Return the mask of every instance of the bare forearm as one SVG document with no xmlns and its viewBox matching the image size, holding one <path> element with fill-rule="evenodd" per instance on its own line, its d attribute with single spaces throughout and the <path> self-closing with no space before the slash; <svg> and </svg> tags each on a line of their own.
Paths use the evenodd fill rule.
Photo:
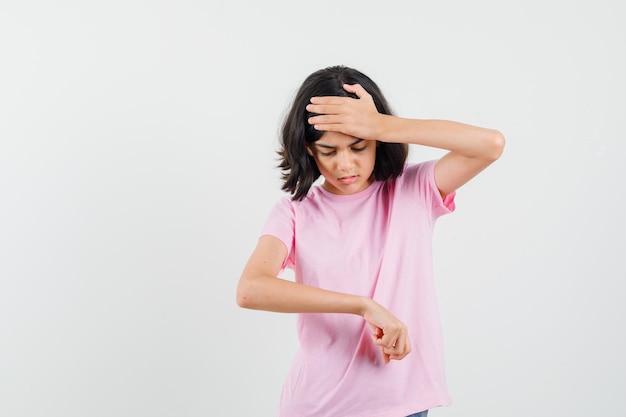
<svg viewBox="0 0 626 417">
<path fill-rule="evenodd" d="M 363 315 L 367 304 L 370 300 L 365 297 L 330 291 L 270 276 L 255 276 L 240 281 L 237 291 L 237 302 L 241 307 L 260 310 L 291 313 L 346 313 Z"/>
<path fill-rule="evenodd" d="M 380 131 L 378 135 L 380 141 L 415 144 L 443 149 L 471 158 L 494 160 L 500 156 L 504 143 L 504 137 L 496 130 L 479 127 L 453 121 L 441 120 L 423 120 L 403 118 L 385 115 L 381 115 Z"/>
<path fill-rule="evenodd" d="M 282 279 L 276 276 L 287 255 L 286 246 L 276 237 L 266 235 L 261 237 L 240 278 L 237 290 L 237 302 L 240 307 L 268 311 L 292 313 L 340 313 L 360 315 L 372 327 L 372 338 L 375 344 L 381 347 L 382 360 L 387 363 L 392 359 L 400 360 L 410 352 L 410 342 L 406 325 L 383 306 L 368 297 L 341 293 L 322 289 Z"/>
</svg>

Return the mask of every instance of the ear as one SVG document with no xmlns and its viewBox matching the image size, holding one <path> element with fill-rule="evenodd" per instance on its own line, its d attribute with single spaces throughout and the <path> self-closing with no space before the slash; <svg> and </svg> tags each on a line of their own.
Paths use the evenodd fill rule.
<svg viewBox="0 0 626 417">
<path fill-rule="evenodd" d="M 310 147 L 309 145 L 305 145 L 305 147 L 307 151 L 308 155 L 312 156 L 312 157 L 314 156 L 313 152 Z"/>
</svg>

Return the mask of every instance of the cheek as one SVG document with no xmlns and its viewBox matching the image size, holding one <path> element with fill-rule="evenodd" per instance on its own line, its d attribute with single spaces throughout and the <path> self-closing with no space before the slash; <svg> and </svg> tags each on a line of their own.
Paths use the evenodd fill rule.
<svg viewBox="0 0 626 417">
<path fill-rule="evenodd" d="M 329 170 L 329 166 L 328 162 L 322 161 L 316 159 L 315 161 L 318 169 L 321 173 L 330 171 Z"/>
<path fill-rule="evenodd" d="M 367 156 L 368 164 L 374 166 L 376 158 L 376 149 L 375 146 Z"/>
</svg>

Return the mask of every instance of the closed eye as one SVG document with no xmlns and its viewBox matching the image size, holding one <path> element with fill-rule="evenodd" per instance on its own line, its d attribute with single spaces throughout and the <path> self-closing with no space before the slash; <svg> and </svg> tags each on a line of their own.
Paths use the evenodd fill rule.
<svg viewBox="0 0 626 417">
<path fill-rule="evenodd" d="M 358 147 L 360 148 L 353 147 L 352 150 L 355 152 L 360 152 L 366 149 L 368 147 L 366 146 L 362 147 Z"/>
</svg>

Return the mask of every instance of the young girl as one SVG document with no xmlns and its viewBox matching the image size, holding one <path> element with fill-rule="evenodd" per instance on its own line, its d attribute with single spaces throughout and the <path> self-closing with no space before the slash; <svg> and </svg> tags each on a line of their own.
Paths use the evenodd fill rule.
<svg viewBox="0 0 626 417">
<path fill-rule="evenodd" d="M 237 290 L 237 305 L 246 308 L 299 314 L 297 330 L 300 346 L 285 382 L 280 400 L 280 417 L 390 417 L 425 416 L 429 408 L 450 404 L 444 373 L 442 335 L 433 280 L 431 241 L 436 218 L 454 210 L 454 192 L 497 159 L 503 150 L 504 138 L 498 131 L 449 121 L 408 119 L 393 116 L 379 88 L 369 77 L 354 69 L 338 66 L 317 71 L 304 80 L 282 127 L 281 162 L 285 191 L 290 192 L 275 205 L 263 228 L 258 243 L 242 273 Z M 417 164 L 406 164 L 409 143 L 449 150 L 441 159 Z M 295 271 L 295 282 L 277 277 L 285 267 Z M 322 185 L 313 184 L 322 175 Z"/>
</svg>

